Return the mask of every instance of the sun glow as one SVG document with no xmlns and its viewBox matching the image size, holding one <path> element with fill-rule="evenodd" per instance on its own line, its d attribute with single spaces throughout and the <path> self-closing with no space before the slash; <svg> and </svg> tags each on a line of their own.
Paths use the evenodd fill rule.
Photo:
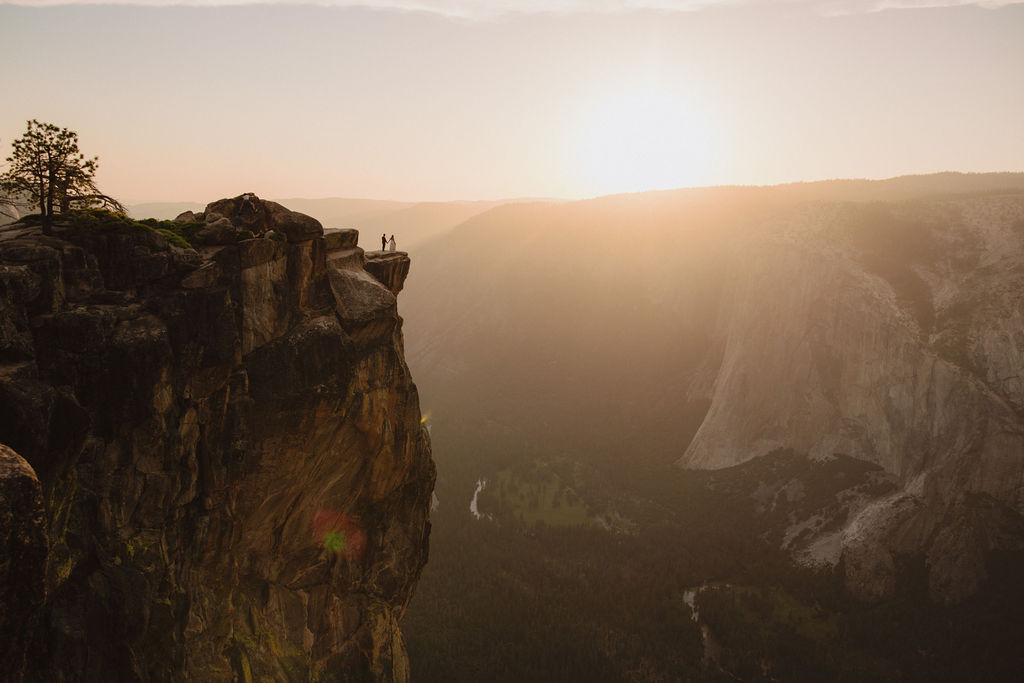
<svg viewBox="0 0 1024 683">
<path fill-rule="evenodd" d="M 657 86 L 632 86 L 595 103 L 585 113 L 578 137 L 578 153 L 581 180 L 592 193 L 601 194 L 675 188 L 710 183 L 713 157 L 713 130 L 695 104 L 677 93 Z"/>
</svg>

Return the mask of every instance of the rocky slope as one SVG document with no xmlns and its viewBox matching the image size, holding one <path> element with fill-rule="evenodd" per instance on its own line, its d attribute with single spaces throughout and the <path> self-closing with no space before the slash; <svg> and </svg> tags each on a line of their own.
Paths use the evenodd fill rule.
<svg viewBox="0 0 1024 683">
<path fill-rule="evenodd" d="M 420 250 L 416 286 L 401 302 L 410 332 L 409 357 L 430 407 L 446 475 L 438 498 L 462 497 L 467 506 L 478 480 L 530 459 L 567 463 L 560 476 L 569 481 L 576 465 L 598 468 L 614 481 L 622 471 L 679 466 L 720 470 L 786 450 L 819 463 L 838 454 L 883 468 L 853 477 L 840 459 L 828 484 L 779 476 L 753 482 L 747 501 L 766 513 L 767 535 L 807 562 L 841 566 L 856 594 L 871 599 L 889 593 L 906 562 L 926 562 L 933 597 L 957 602 L 986 579 L 988 551 L 1020 547 L 1024 424 L 1020 368 L 1024 355 L 1024 174 L 940 174 L 875 181 L 834 181 L 759 188 L 712 188 L 618 196 L 561 204 L 508 205 L 491 210 Z M 630 507 L 603 489 L 588 502 L 602 520 Z M 766 463 L 734 478 L 745 483 L 770 466 Z"/>
<path fill-rule="evenodd" d="M 842 453 L 880 465 L 896 479 L 898 490 L 879 499 L 856 499 L 811 523 L 798 551 L 809 561 L 843 563 L 849 587 L 864 597 L 875 598 L 892 591 L 899 557 L 924 553 L 933 597 L 953 602 L 971 593 L 985 576 L 985 556 L 988 551 L 1021 547 L 1020 514 L 1024 512 L 1024 403 L 1020 372 L 1024 351 L 1024 196 L 1017 193 L 867 205 L 814 205 L 786 214 L 738 247 L 718 320 L 716 348 L 707 367 L 710 409 L 680 463 L 690 467 L 721 469 L 787 447 L 819 459 Z"/>
<path fill-rule="evenodd" d="M 244 196 L 212 203 L 202 215 L 182 215 L 180 225 L 197 249 L 175 247 L 163 234 L 139 228 L 105 229 L 87 223 L 58 225 L 52 238 L 19 224 L 0 234 L 0 440 L 25 459 L 3 452 L 1 514 L 18 520 L 5 543 L 31 549 L 46 527 L 46 574 L 2 568 L 4 607 L 40 604 L 31 611 L 39 626 L 26 632 L 25 660 L 4 657 L 4 676 L 39 680 L 407 680 L 409 674 L 399 622 L 426 558 L 434 468 L 414 386 L 405 362 L 396 298 L 410 263 L 402 253 L 376 260 L 368 270 L 354 231 L 324 231 L 317 221 L 270 202 Z M 7 481 L 30 481 L 33 468 L 41 485 L 43 520 L 33 526 L 30 503 L 11 504 Z M 7 634 L 17 613 L 6 612 L 0 631 Z"/>
</svg>

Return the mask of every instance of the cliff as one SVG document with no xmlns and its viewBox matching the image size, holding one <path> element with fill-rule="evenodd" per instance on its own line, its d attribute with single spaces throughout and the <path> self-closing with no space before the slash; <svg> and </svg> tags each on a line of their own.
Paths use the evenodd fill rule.
<svg viewBox="0 0 1024 683">
<path fill-rule="evenodd" d="M 427 556 L 429 502 L 435 475 L 416 390 L 406 366 L 396 299 L 410 262 L 402 252 L 367 265 L 354 231 L 324 231 L 316 220 L 246 195 L 216 202 L 160 231 L 87 213 L 55 227 L 53 238 L 22 222 L 0 232 L 0 440 L 25 459 L 2 451 L 0 515 L 13 519 L 17 545 L 29 557 L 45 537 L 45 573 L 4 568 L 0 633 L 7 634 L 18 615 L 10 605 L 26 606 L 38 625 L 25 633 L 23 666 L 13 655 L 2 663 L 7 678 L 33 680 L 408 680 L 409 672 L 399 623 Z M 32 469 L 38 477 L 42 513 L 33 522 L 31 500 Z M 9 485 L 27 492 L 16 506 L 7 499 Z"/>
<path fill-rule="evenodd" d="M 844 204 L 812 205 L 789 213 L 737 245 L 733 270 L 720 304 L 715 346 L 706 369 L 709 410 L 680 464 L 711 469 L 731 466 L 785 447 L 819 460 L 843 454 L 880 465 L 894 480 L 898 490 L 876 498 L 853 497 L 816 520 L 792 520 L 807 531 L 792 549 L 809 562 L 842 563 L 849 587 L 864 598 L 876 598 L 893 590 L 900 558 L 924 554 L 934 598 L 954 602 L 972 593 L 986 574 L 985 558 L 988 552 L 1022 547 L 1020 514 L 1024 513 L 1024 387 L 1020 374 L 1024 350 L 1024 197 L 1018 193 L 864 205 Z"/>
</svg>

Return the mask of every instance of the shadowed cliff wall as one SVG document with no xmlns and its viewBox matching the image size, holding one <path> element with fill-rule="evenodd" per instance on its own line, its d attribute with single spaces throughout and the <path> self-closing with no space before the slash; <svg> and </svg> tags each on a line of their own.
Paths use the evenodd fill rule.
<svg viewBox="0 0 1024 683">
<path fill-rule="evenodd" d="M 435 472 L 414 386 L 405 362 L 395 296 L 408 269 L 408 257 L 398 254 L 368 273 L 353 230 L 324 233 L 318 222 L 269 202 L 236 198 L 211 204 L 199 219 L 198 250 L 174 247 L 160 234 L 143 230 L 101 230 L 63 225 L 47 238 L 31 228 L 8 228 L 0 237 L 0 440 L 22 455 L 41 481 L 48 546 L 45 592 L 26 660 L 26 680 L 408 680 L 408 669 L 399 622 L 427 556 L 428 510 Z"/>
</svg>

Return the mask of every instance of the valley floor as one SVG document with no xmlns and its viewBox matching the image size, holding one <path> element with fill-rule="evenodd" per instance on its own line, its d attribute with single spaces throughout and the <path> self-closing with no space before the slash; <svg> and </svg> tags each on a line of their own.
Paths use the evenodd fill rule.
<svg viewBox="0 0 1024 683">
<path fill-rule="evenodd" d="M 922 558 L 905 558 L 896 597 L 875 604 L 856 601 L 847 595 L 835 570 L 802 568 L 766 539 L 779 532 L 779 516 L 759 509 L 754 496 L 766 471 L 793 468 L 807 461 L 780 453 L 721 474 L 653 468 L 647 472 L 610 472 L 561 462 L 503 470 L 496 484 L 473 488 L 477 480 L 442 476 L 428 563 L 404 623 L 414 681 L 1014 681 L 1024 665 L 1018 645 L 1024 635 L 1024 589 L 1016 578 L 1024 568 L 1024 553 L 993 556 L 993 572 L 980 594 L 956 607 L 937 606 L 928 598 Z M 599 510 L 617 509 L 618 529 L 596 523 L 568 524 L 551 504 L 570 489 L 595 520 L 613 518 Z M 828 475 L 834 480 L 856 477 L 854 469 L 835 466 Z M 470 494 L 476 495 L 481 517 L 476 520 L 467 507 Z M 817 491 L 826 491 L 828 478 L 818 471 Z"/>
</svg>

